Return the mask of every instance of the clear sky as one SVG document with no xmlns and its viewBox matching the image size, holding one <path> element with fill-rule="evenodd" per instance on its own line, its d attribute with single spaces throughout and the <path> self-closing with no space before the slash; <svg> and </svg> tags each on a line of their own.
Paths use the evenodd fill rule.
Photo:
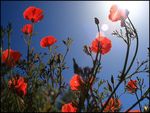
<svg viewBox="0 0 150 113">
<path fill-rule="evenodd" d="M 27 48 L 23 39 L 23 35 L 21 31 L 22 26 L 30 22 L 23 18 L 23 12 L 27 7 L 31 6 L 35 6 L 40 8 L 44 10 L 44 19 L 35 25 L 35 32 L 38 32 L 38 34 L 32 38 L 32 47 L 34 47 L 36 52 L 48 52 L 48 50 L 40 47 L 39 42 L 43 37 L 48 35 L 52 35 L 56 37 L 58 41 L 57 45 L 61 46 L 59 49 L 60 52 L 65 52 L 61 41 L 67 38 L 67 37 L 71 37 L 74 41 L 70 51 L 67 57 L 67 63 L 70 69 L 64 73 L 64 78 L 68 83 L 73 73 L 73 67 L 72 58 L 75 58 L 80 66 L 91 66 L 92 63 L 90 58 L 83 52 L 83 46 L 87 44 L 89 45 L 96 36 L 97 30 L 96 26 L 94 22 L 94 17 L 99 18 L 101 26 L 106 23 L 109 29 L 106 31 L 102 31 L 112 42 L 112 48 L 110 52 L 102 57 L 102 67 L 103 65 L 102 72 L 97 76 L 106 80 L 110 80 L 111 74 L 115 75 L 116 80 L 117 78 L 117 74 L 121 71 L 124 60 L 126 50 L 126 46 L 122 40 L 115 37 L 111 35 L 112 31 L 120 28 L 120 24 L 119 22 L 112 23 L 108 18 L 109 12 L 111 5 L 115 3 L 112 1 L 108 2 L 104 1 L 84 1 L 86 2 L 80 1 L 77 2 L 73 1 L 42 1 L 12 1 L 14 2 L 8 1 L 1 1 L 1 25 L 6 27 L 9 21 L 13 23 L 13 33 L 11 39 L 11 47 L 12 49 L 20 51 L 25 58 L 26 54 Z M 128 1 L 123 3 L 119 2 L 119 4 L 128 9 L 130 13 L 129 16 L 133 22 L 137 30 L 139 37 L 140 44 L 137 58 L 140 60 L 143 60 L 147 58 L 147 47 L 149 47 L 149 1 L 136 1 L 132 2 Z M 127 94 L 127 96 L 120 97 L 123 104 L 123 110 L 133 104 L 135 97 Z M 145 75 L 141 75 L 145 80 L 145 84 L 148 86 L 149 81 Z M 133 42 L 130 56 L 134 55 L 131 53 L 134 49 L 134 39 Z M 4 48 L 7 49 L 7 44 L 6 46 L 7 38 L 4 43 Z M 121 87 L 118 92 L 122 91 Z M 134 69 L 136 65 L 132 68 Z M 138 109 L 138 105 L 136 108 Z"/>
</svg>

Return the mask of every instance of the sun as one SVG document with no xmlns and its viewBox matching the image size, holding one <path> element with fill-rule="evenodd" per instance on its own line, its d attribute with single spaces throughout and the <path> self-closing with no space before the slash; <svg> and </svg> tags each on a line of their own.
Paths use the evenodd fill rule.
<svg viewBox="0 0 150 113">
<path fill-rule="evenodd" d="M 106 32 L 109 28 L 107 24 L 103 24 L 102 23 L 101 30 L 105 32 L 105 30 Z"/>
</svg>

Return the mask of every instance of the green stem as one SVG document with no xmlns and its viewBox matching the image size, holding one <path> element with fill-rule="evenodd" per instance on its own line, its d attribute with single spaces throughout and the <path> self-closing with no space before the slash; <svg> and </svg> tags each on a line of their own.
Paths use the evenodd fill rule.
<svg viewBox="0 0 150 113">
<path fill-rule="evenodd" d="M 1 48 L 0 53 L 0 65 L 2 68 L 2 58 L 3 46 L 3 42 L 4 34 L 4 30 L 1 26 L 1 31 L 0 44 L 0 50 Z M 0 79 L 2 83 L 3 86 L 5 82 L 4 83 L 4 79 L 2 75 L 2 69 L 0 72 Z"/>
<path fill-rule="evenodd" d="M 126 56 L 127 56 L 125 61 L 126 62 L 124 66 L 123 71 L 121 76 L 122 77 L 122 80 L 118 84 L 110 96 L 111 98 L 113 96 L 113 93 L 115 93 L 115 91 L 116 91 L 120 84 L 120 85 L 127 74 L 130 70 L 133 64 L 137 54 L 137 51 L 138 51 L 138 45 L 139 45 L 138 36 L 136 31 L 131 21 L 128 16 L 129 21 L 131 24 L 137 37 L 136 40 L 137 39 L 137 45 L 136 45 L 136 50 L 135 50 L 134 56 L 129 67 L 127 70 L 126 73 L 125 73 L 126 65 L 127 65 L 127 60 L 128 58 L 127 58 L 129 53 L 128 52 L 129 51 L 129 47 L 130 47 L 129 43 L 128 43 L 127 53 Z M 127 33 L 127 40 L 129 42 L 128 32 L 125 24 L 125 28 Z M 107 101 L 105 105 L 101 111 L 103 111 L 107 104 L 108 104 L 108 102 L 109 102 L 110 98 Z M 125 73 L 125 74 L 124 74 Z"/>
<path fill-rule="evenodd" d="M 10 32 L 8 30 L 8 55 L 7 60 L 9 60 L 10 56 Z"/>
<path fill-rule="evenodd" d="M 0 53 L 0 57 L 1 61 L 0 59 L 2 65 L 2 58 L 3 46 L 3 37 L 1 35 L 0 39 L 1 43 L 0 44 L 0 50 L 1 48 Z"/>
<path fill-rule="evenodd" d="M 125 113 L 127 113 L 133 108 L 140 102 L 144 99 L 146 98 L 142 97 L 129 108 L 127 110 Z"/>
<path fill-rule="evenodd" d="M 68 46 L 67 49 L 63 58 L 62 63 L 64 63 L 64 61 L 69 51 L 69 50 Z"/>
<path fill-rule="evenodd" d="M 134 26 L 131 21 L 129 17 L 128 18 L 128 19 L 132 26 L 136 35 L 136 48 L 133 59 L 132 60 L 130 65 L 125 74 L 126 75 L 128 73 L 132 66 L 134 62 L 137 55 L 139 44 L 138 34 L 137 33 L 135 28 L 134 27 Z"/>
<path fill-rule="evenodd" d="M 117 85 L 114 89 L 113 91 L 107 100 L 105 105 L 102 107 L 101 112 L 103 112 L 103 111 L 107 105 L 108 105 L 109 101 L 116 91 L 120 85 L 123 81 L 125 76 L 127 76 L 123 73 L 125 73 L 125 70 L 127 66 L 127 62 L 128 60 L 130 47 L 129 42 L 129 40 L 127 28 L 125 23 L 125 28 L 127 35 L 126 33 L 127 39 L 127 48 L 125 60 L 123 70 L 121 75 L 121 79 Z"/>
<path fill-rule="evenodd" d="M 115 86 L 114 82 L 112 85 L 113 87 L 113 91 L 115 87 Z M 117 98 L 116 91 L 114 94 L 115 98 Z"/>
<path fill-rule="evenodd" d="M 100 45 L 100 42 L 98 42 L 98 52 L 95 60 L 95 65 L 97 61 L 98 54 L 99 55 L 98 65 L 97 67 L 94 74 L 94 77 L 96 77 L 96 75 L 99 67 L 101 63 L 100 62 L 101 62 L 101 58 L 102 56 L 100 51 L 101 51 L 101 45 Z M 97 28 L 98 28 L 99 38 L 100 38 L 100 29 L 99 29 L 99 25 L 97 25 Z M 100 54 L 100 55 L 99 54 Z M 94 67 L 95 67 L 95 66 Z"/>
<path fill-rule="evenodd" d="M 140 100 L 139 99 L 136 91 L 135 93 L 136 97 L 138 101 Z M 139 106 L 141 112 L 142 111 L 142 107 L 140 103 L 139 101 Z"/>
<path fill-rule="evenodd" d="M 53 101 L 51 102 L 52 105 L 54 105 L 58 96 L 61 94 L 61 84 L 62 84 L 62 65 L 64 62 L 67 55 L 69 51 L 69 48 L 67 47 L 67 49 L 64 56 L 62 62 L 60 62 L 61 64 L 59 64 L 59 69 L 60 71 L 58 75 L 61 78 L 59 79 L 59 89 L 58 89 L 58 93 L 54 97 Z M 54 74 L 54 71 L 53 71 L 53 74 Z M 52 108 L 50 108 L 50 111 Z M 52 83 L 54 83 L 52 82 Z M 51 78 L 52 79 L 52 78 Z M 54 84 L 53 84 L 54 85 Z"/>
<path fill-rule="evenodd" d="M 62 62 L 59 62 L 62 64 L 59 64 L 60 69 L 59 78 L 60 76 L 59 85 L 59 92 L 61 90 L 62 78 L 62 66 L 64 63 L 66 57 L 69 50 L 68 46 L 67 49 L 63 58 Z"/>
<path fill-rule="evenodd" d="M 130 47 L 129 41 L 128 32 L 127 28 L 125 27 L 126 32 L 127 34 L 126 33 L 127 39 L 127 49 L 126 56 L 124 64 L 124 67 L 122 72 L 122 76 L 121 76 L 123 80 L 124 78 L 126 75 L 127 74 L 124 74 L 126 69 L 129 55 Z"/>
<path fill-rule="evenodd" d="M 98 56 L 100 52 L 99 50 L 100 42 L 98 42 L 98 52 L 96 54 L 96 58 L 95 58 L 92 70 L 92 73 L 94 73 L 96 65 L 97 60 L 98 58 Z M 97 25 L 99 36 L 100 39 L 100 31 L 98 23 Z M 100 55 L 100 60 L 101 58 L 101 53 Z M 96 74 L 93 75 L 96 76 Z"/>
<path fill-rule="evenodd" d="M 59 65 L 60 69 L 60 71 L 59 78 L 60 76 L 59 85 L 59 92 L 61 90 L 62 78 L 62 65 L 64 62 L 66 57 L 69 50 L 68 46 L 67 49 L 62 61 L 63 62 Z"/>
<path fill-rule="evenodd" d="M 28 38 L 27 41 L 28 39 L 27 44 L 28 44 L 27 47 L 27 57 L 28 69 L 28 75 L 30 71 L 30 50 L 31 42 L 34 30 L 34 23 L 32 23 L 33 29 L 32 34 L 28 35 L 30 36 L 26 38 Z"/>
<path fill-rule="evenodd" d="M 109 101 L 118 88 L 122 82 L 123 81 L 119 81 L 119 82 L 109 97 L 106 102 L 106 103 L 102 108 L 100 112 L 104 112 L 103 111 L 107 105 Z"/>
<path fill-rule="evenodd" d="M 8 49 L 10 49 L 10 32 L 8 32 Z"/>
<path fill-rule="evenodd" d="M 94 79 L 95 79 L 97 72 L 98 69 L 100 65 L 101 55 L 100 51 L 101 49 L 100 42 L 98 42 L 98 52 L 96 54 L 95 60 L 91 59 L 93 60 L 93 67 L 91 73 L 92 74 L 93 74 Z M 88 96 L 85 96 L 85 95 L 89 95 L 88 94 L 90 88 L 88 88 L 85 94 L 83 97 L 82 94 L 80 95 L 78 108 L 79 108 L 78 112 L 81 112 L 82 108 L 84 105 L 85 100 Z M 97 25 L 98 32 L 99 34 L 99 39 L 100 37 L 100 33 L 99 24 L 95 24 Z M 95 97 L 92 95 L 95 102 L 96 102 Z M 97 61 L 99 63 L 97 67 L 96 65 Z M 98 59 L 99 53 L 100 54 L 99 61 Z M 93 93 L 92 92 L 92 94 L 93 94 Z"/>
<path fill-rule="evenodd" d="M 29 40 L 31 39 L 28 39 L 27 52 L 27 60 L 29 66 L 30 56 L 30 45 Z"/>
</svg>

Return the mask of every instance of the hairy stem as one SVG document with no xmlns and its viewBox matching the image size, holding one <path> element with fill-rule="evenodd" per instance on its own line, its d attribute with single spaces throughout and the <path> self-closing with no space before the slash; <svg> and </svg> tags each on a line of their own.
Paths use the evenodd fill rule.
<svg viewBox="0 0 150 113">
<path fill-rule="evenodd" d="M 133 59 L 132 60 L 130 65 L 125 74 L 126 75 L 128 73 L 132 66 L 134 62 L 137 55 L 139 44 L 138 34 L 137 33 L 135 28 L 134 27 L 134 26 L 131 21 L 129 17 L 128 18 L 128 19 L 131 24 L 136 35 L 136 48 Z"/>
<path fill-rule="evenodd" d="M 8 31 L 8 55 L 7 60 L 9 60 L 10 56 L 10 31 Z"/>
<path fill-rule="evenodd" d="M 60 79 L 59 80 L 59 87 L 58 92 L 54 97 L 53 102 L 52 100 L 51 105 L 54 105 L 58 96 L 60 95 L 61 91 L 62 77 L 62 67 L 61 67 L 64 62 L 67 55 L 69 51 L 69 50 L 68 46 L 62 61 L 61 64 L 59 64 L 60 73 L 59 74 Z M 54 70 L 53 73 L 54 75 Z M 51 111 L 51 108 L 50 109 Z"/>
<path fill-rule="evenodd" d="M 28 38 L 30 38 L 26 40 L 28 40 L 27 43 L 28 41 L 27 46 L 27 58 L 28 70 L 28 75 L 30 71 L 30 63 L 29 65 L 30 61 L 30 51 L 31 47 L 30 49 L 31 45 L 31 42 L 34 30 L 34 23 L 32 23 L 33 29 L 32 34 L 30 34 Z"/>
<path fill-rule="evenodd" d="M 101 56 L 100 49 L 101 45 L 100 47 L 100 41 L 98 44 L 98 53 L 97 51 L 95 59 L 94 61 L 92 57 L 93 62 L 93 66 L 92 70 L 90 74 L 92 74 L 94 78 L 95 79 L 98 69 L 100 65 Z M 87 96 L 90 89 L 91 87 L 87 89 L 85 93 L 86 95 L 86 96 L 82 96 L 82 94 L 80 95 L 78 107 L 78 112 L 81 112 L 82 108 L 84 104 L 85 100 L 88 96 Z M 95 24 L 97 25 L 98 32 L 99 34 L 99 39 L 100 37 L 100 33 L 99 24 Z M 98 65 L 96 67 L 96 65 L 98 61 Z M 94 100 L 96 103 L 95 97 Z M 100 54 L 100 58 L 99 55 L 99 53 Z M 99 60 L 98 59 L 99 56 Z"/>
<path fill-rule="evenodd" d="M 133 108 L 140 102 L 145 98 L 142 98 L 140 99 L 129 108 L 128 109 L 125 113 L 129 112 L 132 108 Z"/>
<path fill-rule="evenodd" d="M 125 60 L 124 65 L 121 76 L 121 79 L 117 85 L 114 89 L 109 97 L 106 102 L 104 106 L 102 107 L 101 112 L 104 110 L 107 105 L 108 105 L 109 101 L 116 91 L 122 82 L 123 82 L 125 76 L 124 72 L 125 74 L 125 70 L 127 66 L 127 62 L 128 60 L 130 47 L 129 42 L 128 32 L 125 24 L 126 33 L 128 34 L 126 34 L 127 38 L 127 48 Z"/>
<path fill-rule="evenodd" d="M 141 102 L 137 103 L 139 104 L 140 111 L 142 111 L 142 107 L 140 103 Z M 135 93 L 136 97 L 138 101 L 139 101 L 139 99 L 136 91 Z"/>
</svg>

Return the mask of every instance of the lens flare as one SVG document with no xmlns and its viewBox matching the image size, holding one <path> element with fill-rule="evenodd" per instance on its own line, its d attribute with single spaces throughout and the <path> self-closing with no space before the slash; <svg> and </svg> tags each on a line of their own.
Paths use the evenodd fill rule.
<svg viewBox="0 0 150 113">
<path fill-rule="evenodd" d="M 102 24 L 101 29 L 103 31 L 107 31 L 109 28 L 107 24 Z"/>
</svg>

